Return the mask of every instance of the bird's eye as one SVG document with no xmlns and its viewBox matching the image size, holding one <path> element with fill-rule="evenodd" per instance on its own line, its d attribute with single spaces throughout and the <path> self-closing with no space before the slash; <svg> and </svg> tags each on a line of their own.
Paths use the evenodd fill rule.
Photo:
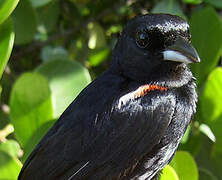
<svg viewBox="0 0 222 180">
<path fill-rule="evenodd" d="M 148 34 L 146 32 L 142 31 L 138 31 L 136 34 L 136 41 L 137 45 L 141 48 L 143 48 L 147 47 L 147 46 L 149 42 Z"/>
</svg>

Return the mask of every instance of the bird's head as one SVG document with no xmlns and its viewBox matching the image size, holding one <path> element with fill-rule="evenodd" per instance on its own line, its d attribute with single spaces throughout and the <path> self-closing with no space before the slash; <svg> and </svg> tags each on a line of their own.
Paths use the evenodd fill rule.
<svg viewBox="0 0 222 180">
<path fill-rule="evenodd" d="M 155 84 L 170 87 L 178 87 L 183 85 L 192 79 L 192 74 L 187 66 L 188 63 L 200 62 L 200 59 L 196 51 L 190 43 L 191 39 L 189 31 L 189 25 L 181 18 L 177 16 L 166 14 L 149 14 L 147 15 L 139 16 L 133 19 L 125 26 L 113 53 L 115 65 L 117 63 L 123 75 L 131 79 L 141 81 L 146 81 Z"/>
</svg>

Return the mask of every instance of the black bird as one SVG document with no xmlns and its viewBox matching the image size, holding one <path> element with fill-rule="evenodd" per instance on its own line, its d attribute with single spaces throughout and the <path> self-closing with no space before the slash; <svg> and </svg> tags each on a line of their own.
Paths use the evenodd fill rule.
<svg viewBox="0 0 222 180">
<path fill-rule="evenodd" d="M 156 178 L 161 169 L 170 162 L 187 127 L 196 109 L 197 95 L 195 89 L 195 80 L 187 64 L 200 61 L 198 54 L 190 43 L 189 25 L 179 17 L 167 14 L 150 14 L 136 17 L 127 23 L 113 51 L 112 63 L 109 69 L 84 89 L 65 111 L 37 146 L 26 161 L 19 175 L 18 180 L 65 180 L 82 179 L 97 180 L 104 179 L 108 180 L 115 179 L 136 179 L 143 180 Z"/>
</svg>

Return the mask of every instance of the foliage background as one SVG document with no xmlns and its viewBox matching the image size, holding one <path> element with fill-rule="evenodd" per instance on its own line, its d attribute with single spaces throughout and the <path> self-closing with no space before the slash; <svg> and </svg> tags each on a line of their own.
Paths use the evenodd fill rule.
<svg viewBox="0 0 222 180">
<path fill-rule="evenodd" d="M 84 87 L 108 68 L 111 60 L 111 50 L 114 46 L 125 23 L 134 16 L 151 12 L 155 13 L 160 12 L 175 14 L 185 18 L 191 26 L 192 42 L 198 51 L 202 60 L 200 64 L 193 65 L 192 69 L 197 79 L 199 99 L 198 110 L 183 139 L 174 159 L 164 170 L 160 180 L 198 180 L 217 180 L 222 179 L 222 91 L 222 71 L 221 64 L 222 42 L 222 0 L 216 0 L 125 0 L 110 1 L 90 0 L 19 0 L 0 0 L 0 129 L 0 179 L 16 179 L 24 161 L 42 136 Z M 13 43 L 14 47 L 11 55 Z M 10 60 L 7 64 L 10 55 Z"/>
</svg>

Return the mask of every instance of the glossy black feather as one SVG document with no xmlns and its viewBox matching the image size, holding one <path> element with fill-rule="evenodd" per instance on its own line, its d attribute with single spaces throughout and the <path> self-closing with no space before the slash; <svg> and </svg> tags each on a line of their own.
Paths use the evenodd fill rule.
<svg viewBox="0 0 222 180">
<path fill-rule="evenodd" d="M 189 41 L 188 25 L 181 19 L 175 16 L 158 14 L 160 15 L 148 15 L 136 18 L 128 23 L 114 51 L 113 58 L 113 62 L 110 69 L 86 87 L 66 110 L 55 124 L 45 136 L 31 154 L 25 163 L 19 176 L 19 180 L 42 179 L 42 180 L 69 179 L 151 179 L 171 160 L 186 129 L 195 111 L 196 107 L 197 95 L 195 91 L 195 85 L 192 74 L 186 64 L 174 62 L 162 61 L 163 58 L 160 52 L 165 48 L 163 44 L 147 47 L 147 50 L 137 48 L 133 37 L 134 31 L 139 28 L 145 28 L 152 31 L 150 36 L 155 39 L 156 34 L 161 33 L 157 36 L 162 40 L 158 43 L 166 42 L 161 38 L 168 38 L 171 34 L 175 36 L 180 35 Z M 137 89 L 146 84 L 156 84 L 166 87 L 168 91 L 154 90 L 140 97 L 130 98 L 129 93 L 133 93 Z M 160 25 L 164 28 L 158 31 L 156 24 Z M 176 39 L 173 37 L 169 43 L 170 44 Z M 128 97 L 121 102 L 123 96 Z"/>
</svg>

